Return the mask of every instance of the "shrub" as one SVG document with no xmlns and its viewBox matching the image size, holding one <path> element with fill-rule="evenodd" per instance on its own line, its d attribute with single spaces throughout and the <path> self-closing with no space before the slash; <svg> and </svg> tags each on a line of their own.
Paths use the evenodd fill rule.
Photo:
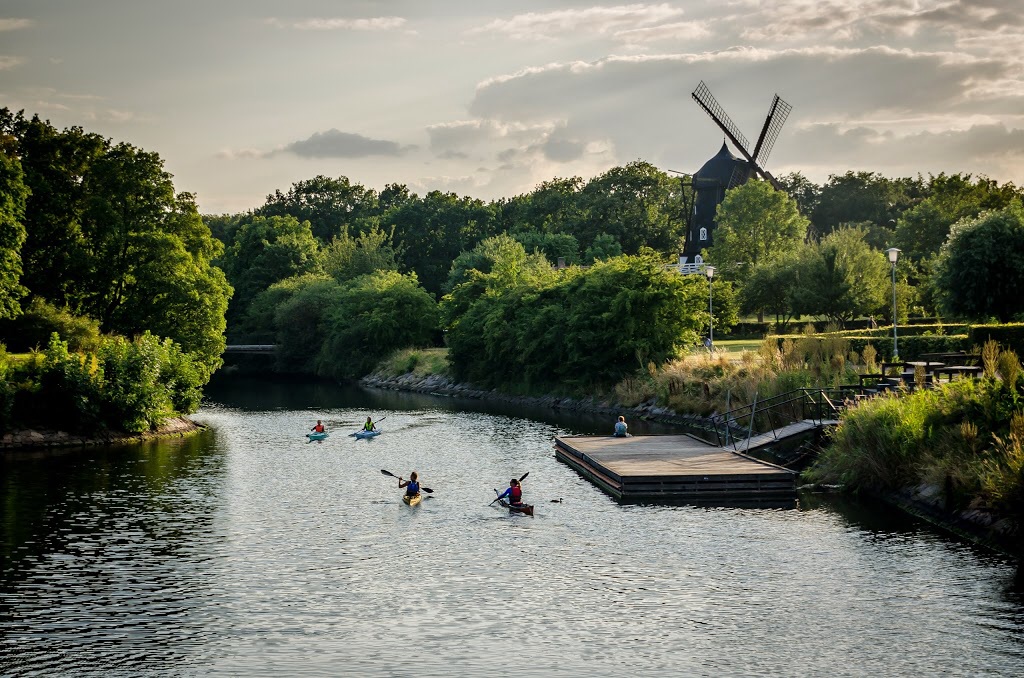
<svg viewBox="0 0 1024 678">
<path fill-rule="evenodd" d="M 99 322 L 87 317 L 74 315 L 66 308 L 59 308 L 40 298 L 34 298 L 22 315 L 12 319 L 0 321 L 0 338 L 11 351 L 21 352 L 43 347 L 48 345 L 51 335 L 56 332 L 67 344 L 69 351 L 76 352 L 94 351 L 98 349 L 101 339 Z"/>
</svg>

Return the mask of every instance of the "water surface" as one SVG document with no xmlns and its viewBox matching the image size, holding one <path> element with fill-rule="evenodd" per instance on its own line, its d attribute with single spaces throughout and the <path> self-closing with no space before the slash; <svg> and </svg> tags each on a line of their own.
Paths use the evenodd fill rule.
<svg viewBox="0 0 1024 678">
<path fill-rule="evenodd" d="M 197 418 L 211 428 L 199 437 L 0 464 L 0 675 L 409 675 L 444 676 L 801 675 L 1012 675 L 1024 668 L 1024 602 L 1009 560 L 943 535 L 912 519 L 816 496 L 802 496 L 799 510 L 619 505 L 554 459 L 551 442 L 558 433 L 606 433 L 613 422 L 544 411 L 514 411 L 474 402 L 304 384 L 247 382 L 216 383 Z M 536 517 L 514 516 L 489 505 L 496 489 L 526 472 L 525 497 L 537 505 Z M 402 505 L 396 480 L 380 474 L 382 468 L 402 476 L 415 469 L 434 494 L 415 509 Z M 384 435 L 364 442 L 347 437 L 369 414 L 380 420 Z M 323 443 L 306 443 L 303 435 L 319 417 L 334 433 Z"/>
</svg>

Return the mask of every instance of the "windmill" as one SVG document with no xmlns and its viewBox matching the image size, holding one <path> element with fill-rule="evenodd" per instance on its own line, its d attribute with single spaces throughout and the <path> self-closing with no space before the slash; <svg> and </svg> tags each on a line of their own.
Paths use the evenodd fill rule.
<svg viewBox="0 0 1024 678">
<path fill-rule="evenodd" d="M 748 141 L 712 94 L 702 80 L 691 96 L 725 134 L 743 157 L 734 156 L 724 141 L 719 153 L 708 161 L 693 175 L 691 183 L 695 197 L 689 214 L 687 234 L 683 252 L 680 256 L 680 269 L 684 272 L 696 272 L 702 263 L 700 251 L 711 246 L 717 206 L 724 198 L 726 191 L 742 184 L 756 176 L 770 182 L 777 190 L 781 190 L 780 183 L 761 165 L 770 153 L 792 108 L 786 101 L 775 95 L 760 134 L 752 152 Z"/>
</svg>

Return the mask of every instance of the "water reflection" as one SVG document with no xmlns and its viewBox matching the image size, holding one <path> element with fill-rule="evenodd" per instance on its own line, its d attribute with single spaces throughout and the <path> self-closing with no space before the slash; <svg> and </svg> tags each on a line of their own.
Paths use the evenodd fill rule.
<svg viewBox="0 0 1024 678">
<path fill-rule="evenodd" d="M 212 430 L 198 437 L 52 459 L 3 464 L 0 488 L 0 674 L 149 675 L 581 675 L 890 675 L 1015 673 L 1024 659 L 1022 602 L 1012 563 L 899 516 L 824 497 L 801 497 L 801 509 L 619 505 L 552 457 L 553 435 L 602 431 L 605 423 L 462 409 L 450 400 L 307 385 L 258 385 L 248 382 L 214 389 L 199 416 Z M 528 471 L 525 491 L 538 510 L 533 520 L 489 506 L 493 490 Z M 382 468 L 404 475 L 415 469 L 436 493 L 413 510 L 401 504 L 396 480 L 380 474 Z M 386 418 L 381 437 L 363 442 L 345 436 L 369 414 Z M 303 434 L 317 417 L 330 422 L 336 433 L 321 444 L 306 444 Z"/>
</svg>

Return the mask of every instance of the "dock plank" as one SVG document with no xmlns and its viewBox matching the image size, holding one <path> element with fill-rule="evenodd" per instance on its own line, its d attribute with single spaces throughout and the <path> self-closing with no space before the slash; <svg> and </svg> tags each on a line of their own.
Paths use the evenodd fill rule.
<svg viewBox="0 0 1024 678">
<path fill-rule="evenodd" d="M 657 498 L 681 500 L 719 498 L 723 500 L 795 493 L 795 472 L 712 445 L 688 435 L 618 437 L 570 436 L 556 438 L 556 456 L 606 491 L 624 501 Z"/>
</svg>

